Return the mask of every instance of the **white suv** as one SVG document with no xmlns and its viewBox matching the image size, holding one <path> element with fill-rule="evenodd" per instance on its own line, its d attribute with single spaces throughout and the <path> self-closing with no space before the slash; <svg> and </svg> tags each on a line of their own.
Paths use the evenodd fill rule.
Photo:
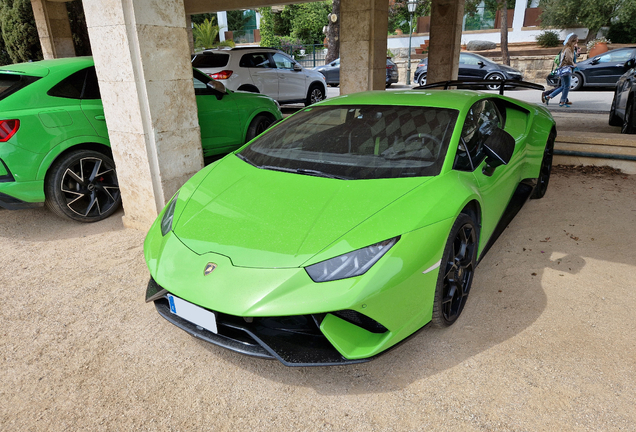
<svg viewBox="0 0 636 432">
<path fill-rule="evenodd" d="M 221 81 L 228 89 L 261 93 L 269 96 L 281 103 L 297 103 L 301 102 L 307 105 L 323 100 L 326 96 L 326 85 L 324 76 L 319 72 L 304 68 L 289 56 L 281 51 L 273 48 L 248 47 L 250 48 L 235 48 L 228 50 L 206 50 L 192 57 L 192 65 L 216 80 Z"/>
</svg>

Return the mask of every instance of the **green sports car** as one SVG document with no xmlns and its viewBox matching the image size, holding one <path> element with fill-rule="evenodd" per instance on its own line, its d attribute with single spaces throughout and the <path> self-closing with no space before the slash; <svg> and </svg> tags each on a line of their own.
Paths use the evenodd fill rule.
<svg viewBox="0 0 636 432">
<path fill-rule="evenodd" d="M 93 222 L 106 218 L 117 210 L 121 201 L 115 166 L 112 158 L 102 103 L 92 57 L 78 57 L 17 64 L 0 67 L 0 208 L 17 209 L 38 206 L 45 202 L 52 211 L 60 216 L 83 222 Z M 258 94 L 228 91 L 219 83 L 197 70 L 192 70 L 204 156 L 210 156 L 235 150 L 282 117 L 278 105 L 271 98 Z"/>
<path fill-rule="evenodd" d="M 151 276 L 145 296 L 165 319 L 198 338 L 245 354 L 277 359 L 289 366 L 348 364 L 369 360 L 428 324 L 444 327 L 455 323 L 465 306 L 477 263 L 528 198 L 542 198 L 548 186 L 556 131 L 554 121 L 547 109 L 504 96 L 475 91 L 422 89 L 390 92 L 368 92 L 336 97 L 306 108 L 285 119 L 242 148 L 195 174 L 170 201 L 149 231 L 143 248 Z"/>
</svg>

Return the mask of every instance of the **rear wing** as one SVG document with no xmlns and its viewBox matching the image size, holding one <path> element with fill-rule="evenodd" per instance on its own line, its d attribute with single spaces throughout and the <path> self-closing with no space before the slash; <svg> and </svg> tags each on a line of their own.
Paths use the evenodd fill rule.
<svg viewBox="0 0 636 432">
<path fill-rule="evenodd" d="M 504 95 L 504 88 L 525 88 L 545 91 L 545 87 L 542 85 L 530 82 L 524 81 L 504 79 L 505 80 L 488 80 L 484 79 L 482 80 L 475 80 L 465 81 L 453 80 L 434 83 L 421 86 L 413 87 L 414 90 L 426 89 L 442 87 L 445 91 L 451 87 L 463 88 L 480 87 L 486 86 L 493 89 L 498 87 L 500 95 Z"/>
</svg>

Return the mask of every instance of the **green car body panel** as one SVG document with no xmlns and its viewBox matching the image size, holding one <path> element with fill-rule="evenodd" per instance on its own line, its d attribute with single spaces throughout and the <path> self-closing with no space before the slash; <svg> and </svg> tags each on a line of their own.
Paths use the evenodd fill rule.
<svg viewBox="0 0 636 432">
<path fill-rule="evenodd" d="M 144 254 L 152 279 L 171 294 L 206 309 L 238 317 L 277 317 L 325 314 L 318 328 L 338 352 L 347 360 L 368 359 L 395 345 L 431 321 L 435 291 L 446 241 L 459 214 L 468 207 L 476 209 L 480 230 L 477 256 L 481 257 L 517 187 L 524 180 L 538 178 L 547 138 L 554 128 L 554 120 L 543 107 L 480 91 L 407 91 L 359 93 L 326 100 L 302 111 L 308 112 L 322 106 L 426 106 L 456 110 L 458 114 L 441 170 L 434 176 L 346 180 L 259 169 L 236 156 L 251 143 L 202 170 L 186 183 L 177 195 L 171 230 L 163 235 L 161 225 L 166 208 L 159 216 L 149 231 L 144 244 Z M 472 172 L 454 170 L 453 166 L 464 121 L 469 107 L 485 97 L 496 98 L 505 113 L 505 130 L 515 139 L 515 148 L 508 165 L 485 175 L 486 161 Z M 318 283 L 308 276 L 307 267 L 391 238 L 400 238 L 368 271 L 358 276 Z M 332 313 L 344 310 L 355 311 L 381 324 L 387 331 L 373 333 Z M 286 126 L 293 116 L 273 127 L 256 141 Z M 209 262 L 218 266 L 210 276 L 203 273 Z"/>
<path fill-rule="evenodd" d="M 36 81 L 0 100 L 0 120 L 17 119 L 21 122 L 17 133 L 6 142 L 0 143 L 0 193 L 26 204 L 45 202 L 44 183 L 50 167 L 61 156 L 74 149 L 92 149 L 110 155 L 110 144 L 101 99 L 77 99 L 47 95 L 48 91 L 65 78 L 94 64 L 90 56 L 9 65 L 0 67 L 0 77 L 8 74 L 38 77 Z M 257 115 L 267 115 L 274 121 L 283 118 L 275 101 L 265 96 L 229 91 L 219 99 L 207 89 L 198 89 L 196 95 L 204 156 L 226 153 L 245 144 L 250 124 Z"/>
</svg>

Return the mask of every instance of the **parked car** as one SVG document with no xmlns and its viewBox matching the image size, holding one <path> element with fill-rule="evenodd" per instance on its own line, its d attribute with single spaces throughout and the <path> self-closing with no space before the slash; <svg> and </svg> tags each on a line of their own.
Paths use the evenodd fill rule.
<svg viewBox="0 0 636 432">
<path fill-rule="evenodd" d="M 485 79 L 490 80 L 523 80 L 522 73 L 518 70 L 509 66 L 496 63 L 480 55 L 472 53 L 462 52 L 461 51 L 459 61 L 458 80 L 465 81 L 481 80 Z M 414 83 L 421 85 L 426 85 L 428 58 L 426 58 L 418 65 L 414 75 Z M 492 86 L 487 86 L 488 89 L 493 90 L 500 89 L 497 84 Z"/>
<path fill-rule="evenodd" d="M 340 57 L 331 63 L 313 68 L 313 70 L 317 71 L 323 74 L 325 77 L 326 82 L 329 86 L 336 87 L 340 84 Z M 386 87 L 390 87 L 393 84 L 398 82 L 398 72 L 397 65 L 389 59 L 387 57 L 386 64 Z"/>
<path fill-rule="evenodd" d="M 478 262 L 528 198 L 543 198 L 550 178 L 556 124 L 545 107 L 486 92 L 426 89 L 388 92 L 364 92 L 328 99 L 277 124 L 243 148 L 191 177 L 159 215 L 144 241 L 144 255 L 151 276 L 145 296 L 168 321 L 200 339 L 239 352 L 263 358 L 274 358 L 290 366 L 347 364 L 369 360 L 408 337 L 427 323 L 446 328 L 458 320 L 465 306 Z"/>
<path fill-rule="evenodd" d="M 636 60 L 630 59 L 627 65 L 632 67 L 624 74 L 620 78 L 616 84 L 616 88 L 614 94 L 609 116 L 609 125 L 614 126 L 621 126 L 621 133 L 630 134 L 636 134 Z"/>
<path fill-rule="evenodd" d="M 636 47 L 630 47 L 611 50 L 599 55 L 577 63 L 577 68 L 572 75 L 570 87 L 571 90 L 579 90 L 584 87 L 614 87 L 621 76 L 633 66 L 630 66 L 630 60 L 636 60 Z M 554 87 L 559 86 L 560 78 L 551 74 L 545 79 L 548 85 Z"/>
<path fill-rule="evenodd" d="M 313 70 L 304 68 L 297 62 L 285 53 L 277 49 L 260 47 L 249 48 L 235 48 L 227 50 L 207 50 L 196 55 L 192 60 L 193 67 L 197 68 L 214 79 L 223 83 L 227 89 L 266 94 L 281 103 L 302 103 L 310 105 L 326 98 L 326 83 L 323 75 Z"/>
<path fill-rule="evenodd" d="M 78 57 L 17 64 L 0 67 L 0 206 L 9 209 L 27 208 L 46 204 L 55 214 L 82 222 L 92 222 L 104 219 L 116 211 L 121 201 L 115 165 L 113 160 L 95 68 L 92 57 Z M 276 102 L 267 96 L 232 92 L 199 71 L 192 70 L 204 156 L 209 156 L 234 150 L 253 138 L 282 116 Z"/>
</svg>

